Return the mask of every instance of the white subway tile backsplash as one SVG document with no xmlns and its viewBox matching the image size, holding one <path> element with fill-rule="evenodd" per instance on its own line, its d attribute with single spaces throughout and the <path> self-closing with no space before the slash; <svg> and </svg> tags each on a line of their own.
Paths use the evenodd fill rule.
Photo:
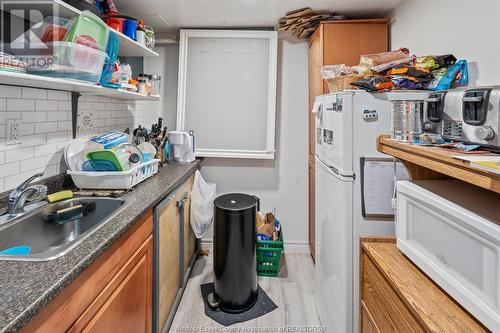
<svg viewBox="0 0 500 333">
<path fill-rule="evenodd" d="M 58 105 L 57 109 L 61 111 L 71 111 L 71 101 L 58 101 Z"/>
<path fill-rule="evenodd" d="M 1 87 L 0 85 L 0 97 L 7 98 L 21 98 L 22 96 L 22 91 L 21 87 L 17 87 L 11 86 L 2 85 Z"/>
<path fill-rule="evenodd" d="M 104 103 L 92 103 L 92 110 L 97 111 L 102 111 L 106 109 L 106 104 Z"/>
<path fill-rule="evenodd" d="M 72 126 L 72 122 L 70 121 L 62 121 L 58 122 L 58 131 L 66 131 L 71 130 Z"/>
<path fill-rule="evenodd" d="M 26 87 L 22 87 L 22 98 L 27 99 L 47 99 L 47 90 L 43 89 L 39 89 Z"/>
<path fill-rule="evenodd" d="M 109 119 L 105 119 L 105 125 L 108 126 L 112 126 L 117 124 L 117 119 L 115 118 L 111 118 Z"/>
<path fill-rule="evenodd" d="M 121 118 L 122 116 L 123 115 L 121 110 L 116 110 L 118 111 L 111 111 L 112 117 L 115 118 Z"/>
<path fill-rule="evenodd" d="M 6 144 L 6 140 L 7 139 L 4 138 L 0 139 L 0 151 L 5 151 L 16 150 L 21 148 L 21 144 L 16 144 L 8 145 Z"/>
<path fill-rule="evenodd" d="M 67 141 L 71 139 L 71 132 L 67 131 L 60 131 L 62 132 L 47 133 L 46 135 L 47 139 L 47 143 L 54 143 L 65 142 L 65 145 Z"/>
<path fill-rule="evenodd" d="M 54 111 L 50 111 L 48 112 L 47 113 L 47 120 L 50 121 L 64 121 L 68 120 L 69 113 L 67 112 Z"/>
<path fill-rule="evenodd" d="M 46 157 L 42 156 L 42 157 L 31 158 L 31 159 L 21 161 L 20 164 L 20 172 L 25 172 L 33 170 L 37 170 L 45 167 L 46 163 Z"/>
<path fill-rule="evenodd" d="M 6 159 L 5 157 L 6 163 L 7 163 L 24 160 L 27 159 L 32 158 L 34 155 L 34 147 L 27 147 L 25 148 L 21 148 L 19 149 L 6 151 Z"/>
<path fill-rule="evenodd" d="M 71 108 L 71 94 L 67 92 L 30 88 L 13 87 L 0 85 L 0 192 L 10 190 L 35 173 L 44 170 L 44 178 L 65 172 L 67 168 L 63 153 L 65 147 L 72 137 Z M 79 101 L 79 109 L 88 114 L 92 113 L 93 125 L 93 130 L 84 134 L 78 134 L 78 137 L 87 137 L 113 130 L 123 130 L 128 126 L 131 130 L 134 123 L 133 110 L 129 105 L 119 99 L 89 95 L 82 95 Z M 5 125 L 6 119 L 21 119 L 22 137 L 21 144 L 6 145 L 5 134 Z"/>
<path fill-rule="evenodd" d="M 97 95 L 84 95 L 84 101 L 87 102 L 99 102 L 100 100 L 99 96 Z"/>
<path fill-rule="evenodd" d="M 100 103 L 101 102 L 105 102 L 103 103 L 110 102 L 113 100 L 111 98 L 103 96 L 99 96 Z"/>
<path fill-rule="evenodd" d="M 35 100 L 21 99 L 9 99 L 11 98 L 7 99 L 7 110 L 10 111 L 30 111 L 34 110 L 35 106 Z"/>
<path fill-rule="evenodd" d="M 5 185 L 4 191 L 10 190 L 16 187 L 28 178 L 32 176 L 34 173 L 33 171 L 29 171 L 27 172 L 26 172 L 10 176 L 5 178 Z"/>
<path fill-rule="evenodd" d="M 23 136 L 30 135 L 34 134 L 34 123 L 24 123 L 24 119 L 23 118 L 22 129 L 22 134 Z"/>
<path fill-rule="evenodd" d="M 46 134 L 37 134 L 35 135 L 29 135 L 27 136 L 23 135 L 22 138 L 21 147 L 32 147 L 37 145 L 41 145 L 46 143 Z"/>
<path fill-rule="evenodd" d="M 70 100 L 70 93 L 65 91 L 59 91 L 47 90 L 48 94 L 47 98 L 51 100 L 55 100 L 64 101 Z"/>
<path fill-rule="evenodd" d="M 51 144 L 40 145 L 35 147 L 35 150 L 34 155 L 37 156 L 43 156 L 53 154 L 57 152 L 59 148 L 58 145 L 58 143 L 49 143 Z"/>
<path fill-rule="evenodd" d="M 58 109 L 58 101 L 54 100 L 36 100 L 35 109 L 38 111 L 54 111 Z"/>
<path fill-rule="evenodd" d="M 60 174 L 60 168 L 59 164 L 52 164 L 46 166 L 45 165 L 43 178 L 46 178 L 54 176 L 58 174 Z"/>
<path fill-rule="evenodd" d="M 43 122 L 47 120 L 47 112 L 41 112 L 36 111 L 38 112 L 22 112 L 22 122 L 25 123 L 39 122 Z"/>
<path fill-rule="evenodd" d="M 92 107 L 92 103 L 88 102 L 82 102 L 80 101 L 78 105 L 80 111 L 81 110 L 90 110 Z"/>
<path fill-rule="evenodd" d="M 46 165 L 50 165 L 57 164 L 65 163 L 63 154 L 64 155 L 63 151 L 59 151 L 52 155 L 47 155 L 44 162 Z"/>
<path fill-rule="evenodd" d="M 21 117 L 21 112 L 16 112 L 7 111 L 3 112 L 0 112 L 0 124 L 6 124 L 6 120 L 9 119 L 20 119 Z"/>
<path fill-rule="evenodd" d="M 19 173 L 20 171 L 20 163 L 18 162 L 12 162 L 14 163 L 1 164 L 0 167 L 0 174 L 4 177 L 6 177 L 14 175 Z"/>
<path fill-rule="evenodd" d="M 44 133 L 57 132 L 58 130 L 58 123 L 56 122 L 42 122 L 38 123 L 35 123 L 35 133 Z"/>
</svg>

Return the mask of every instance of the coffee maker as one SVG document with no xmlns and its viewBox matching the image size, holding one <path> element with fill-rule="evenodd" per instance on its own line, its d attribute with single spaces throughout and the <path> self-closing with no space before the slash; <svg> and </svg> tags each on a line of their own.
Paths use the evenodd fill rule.
<svg viewBox="0 0 500 333">
<path fill-rule="evenodd" d="M 193 162 L 195 159 L 195 139 L 193 131 L 169 131 L 168 134 L 169 144 L 171 145 L 173 156 L 173 160 L 181 162 Z"/>
</svg>

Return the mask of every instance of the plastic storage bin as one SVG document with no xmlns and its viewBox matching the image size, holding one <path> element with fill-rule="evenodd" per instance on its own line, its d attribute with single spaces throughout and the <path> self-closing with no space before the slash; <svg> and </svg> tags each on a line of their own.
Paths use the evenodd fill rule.
<svg viewBox="0 0 500 333">
<path fill-rule="evenodd" d="M 73 79 L 95 83 L 99 82 L 106 57 L 106 53 L 100 50 L 76 43 L 66 42 L 52 42 L 46 44 L 48 48 L 43 53 L 38 56 L 34 56 L 28 62 L 27 72 L 34 74 L 53 77 Z"/>
<path fill-rule="evenodd" d="M 97 16 L 88 11 L 83 11 L 78 17 L 74 19 L 64 39 L 66 42 L 75 42 L 89 46 L 97 45 L 99 49 L 105 49 L 107 45 L 110 31 L 106 23 Z"/>
<path fill-rule="evenodd" d="M 108 189 L 112 190 L 123 189 L 130 189 L 136 185 L 157 173 L 159 168 L 160 159 L 154 159 L 137 166 L 130 170 L 121 172 L 98 172 L 74 171 L 68 170 L 67 172 L 71 177 L 77 188 L 82 189 Z"/>
<path fill-rule="evenodd" d="M 273 277 L 277 277 L 280 271 L 282 253 L 284 249 L 284 245 L 283 230 L 280 233 L 280 239 L 277 241 L 271 241 L 257 240 L 257 270 L 258 276 Z"/>
</svg>

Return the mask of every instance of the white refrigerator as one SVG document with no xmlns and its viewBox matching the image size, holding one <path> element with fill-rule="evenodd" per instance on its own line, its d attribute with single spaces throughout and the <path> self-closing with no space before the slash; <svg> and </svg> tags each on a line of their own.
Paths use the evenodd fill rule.
<svg viewBox="0 0 500 333">
<path fill-rule="evenodd" d="M 328 333 L 342 333 L 359 332 L 359 237 L 364 236 L 394 236 L 395 231 L 391 201 L 393 195 L 395 175 L 400 179 L 408 179 L 406 172 L 400 163 L 395 163 L 392 158 L 376 151 L 376 137 L 380 134 L 391 132 L 391 112 L 387 94 L 372 94 L 361 91 L 347 91 L 339 93 L 317 96 L 312 112 L 316 115 L 315 223 L 316 302 L 322 323 Z"/>
</svg>

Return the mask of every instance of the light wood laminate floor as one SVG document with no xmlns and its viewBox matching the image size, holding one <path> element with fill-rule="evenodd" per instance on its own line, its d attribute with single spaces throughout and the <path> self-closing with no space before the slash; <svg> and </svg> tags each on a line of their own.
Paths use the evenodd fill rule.
<svg viewBox="0 0 500 333">
<path fill-rule="evenodd" d="M 321 324 L 314 299 L 314 265 L 310 256 L 306 254 L 287 254 L 286 259 L 286 277 L 276 278 L 259 278 L 259 284 L 277 305 L 278 309 L 256 319 L 226 327 L 219 324 L 204 314 L 204 306 L 199 285 L 213 281 L 213 265 L 211 256 L 200 257 L 196 263 L 170 330 L 171 333 L 197 332 L 322 332 Z"/>
</svg>

